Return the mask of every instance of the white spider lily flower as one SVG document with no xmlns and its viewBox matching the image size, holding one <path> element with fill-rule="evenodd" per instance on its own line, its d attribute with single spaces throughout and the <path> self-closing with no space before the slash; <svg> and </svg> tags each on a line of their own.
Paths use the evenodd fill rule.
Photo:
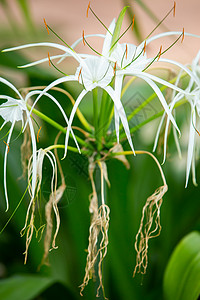
<svg viewBox="0 0 200 300">
<path fill-rule="evenodd" d="M 186 71 L 190 78 L 189 83 L 185 91 L 187 93 L 180 93 L 182 92 L 175 93 L 175 90 L 172 96 L 172 100 L 169 106 L 170 106 L 171 113 L 174 108 L 175 104 L 185 97 L 185 99 L 189 102 L 191 110 L 190 111 L 190 125 L 188 141 L 187 159 L 186 168 L 186 180 L 185 187 L 187 187 L 191 168 L 192 168 L 192 177 L 194 185 L 196 185 L 195 164 L 195 159 L 198 147 L 196 139 L 196 135 L 198 132 L 196 128 L 197 124 L 197 117 L 200 117 L 200 66 L 199 62 L 200 56 L 200 50 L 197 55 L 193 61 L 191 65 L 191 71 L 185 66 L 179 74 L 176 81 L 175 85 L 178 85 L 181 77 L 182 71 Z M 169 127 L 169 119 L 168 117 L 165 125 L 164 144 L 164 154 L 163 163 L 166 158 L 167 138 Z M 158 141 L 159 134 L 164 121 L 165 116 L 166 114 L 164 113 L 159 125 L 156 136 L 153 151 L 155 151 Z M 175 141 L 180 155 L 180 146 L 176 135 L 174 130 Z"/>
<path fill-rule="evenodd" d="M 118 102 L 120 100 L 122 85 L 123 80 L 124 76 L 135 76 L 144 80 L 154 91 L 157 95 L 163 107 L 170 119 L 173 124 L 179 133 L 180 135 L 180 131 L 173 117 L 166 101 L 162 93 L 158 87 L 155 82 L 157 82 L 170 88 L 185 93 L 181 89 L 170 83 L 154 75 L 144 72 L 145 68 L 150 64 L 153 59 L 148 59 L 144 51 L 143 44 L 137 47 L 133 45 L 128 44 L 124 44 L 120 45 L 118 44 L 115 50 L 112 52 L 111 57 L 112 61 L 116 60 L 117 64 L 115 84 L 115 89 L 117 90 L 118 98 Z"/>
<path fill-rule="evenodd" d="M 32 190 L 35 190 L 36 180 L 36 151 L 37 149 L 36 144 L 36 140 L 33 126 L 32 121 L 29 115 L 28 108 L 27 110 L 26 104 L 23 98 L 19 92 L 15 87 L 15 86 L 5 79 L 0 77 L 0 82 L 1 82 L 9 87 L 16 93 L 19 98 L 20 99 L 16 99 L 9 96 L 5 96 L 3 95 L 0 97 L 6 100 L 8 100 L 7 101 L 0 105 L 0 115 L 4 120 L 3 125 L 1 126 L 1 130 L 5 124 L 11 121 L 11 125 L 6 143 L 6 147 L 4 157 L 4 188 L 6 203 L 6 211 L 8 210 L 9 206 L 6 177 L 7 162 L 7 158 L 9 150 L 9 146 L 14 127 L 16 123 L 17 122 L 22 121 L 22 127 L 24 123 L 24 119 L 23 114 L 25 113 L 27 117 L 27 120 L 30 130 L 32 146 L 33 160 L 32 183 Z"/>
<path fill-rule="evenodd" d="M 84 66 L 80 65 L 77 69 L 75 76 L 77 76 L 78 79 L 81 84 L 83 84 L 84 88 L 88 91 L 92 91 L 94 88 L 99 87 L 103 88 L 107 86 L 111 83 L 114 74 L 113 69 L 111 66 L 110 62 L 103 57 L 92 56 L 87 58 L 84 61 Z"/>
<path fill-rule="evenodd" d="M 118 113 L 122 123 L 130 145 L 134 153 L 134 151 L 127 119 L 123 108 L 121 103 L 116 102 L 116 93 L 114 89 L 109 85 L 112 80 L 114 75 L 114 71 L 112 67 L 110 62 L 103 57 L 95 56 L 89 56 L 88 58 L 82 59 L 80 65 L 77 69 L 75 75 L 65 76 L 56 80 L 46 87 L 37 98 L 35 101 L 37 102 L 43 95 L 53 87 L 61 83 L 72 81 L 76 81 L 83 85 L 83 89 L 84 88 L 78 97 L 74 105 L 69 119 L 65 141 L 65 149 L 64 158 L 66 155 L 69 136 L 70 131 L 74 116 L 79 105 L 82 100 L 87 93 L 91 91 L 97 87 L 104 89 L 109 95 L 114 103 L 116 109 Z"/>
<path fill-rule="evenodd" d="M 143 71 L 155 61 L 155 58 L 147 58 L 146 50 L 146 46 L 153 41 L 160 38 L 173 35 L 177 35 L 181 36 L 182 32 L 167 32 L 156 35 L 152 37 L 148 38 L 144 41 L 138 46 L 131 44 L 121 44 L 117 43 L 113 50 L 111 44 L 112 40 L 110 40 L 110 47 L 109 58 L 111 61 L 116 63 L 116 71 L 115 88 L 117 95 L 117 102 L 120 102 L 122 87 L 124 76 L 135 76 L 144 80 L 154 91 L 157 95 L 165 111 L 169 117 L 172 123 L 180 135 L 180 131 L 177 125 L 165 99 L 163 95 L 158 87 L 155 82 L 159 83 L 179 92 L 187 93 L 183 91 L 176 86 L 158 77 Z M 187 72 L 187 68 L 173 60 L 169 60 L 165 59 L 165 62 L 175 65 L 183 69 Z M 119 118 L 116 111 L 115 113 L 115 125 L 118 138 L 119 138 Z M 199 38 L 200 36 L 187 33 L 183 34 L 186 35 Z M 159 58 L 159 61 L 164 61 L 164 59 Z M 110 33 L 113 33 L 114 29 L 113 23 L 112 25 L 113 31 Z M 194 77 L 193 74 L 190 73 L 190 76 Z M 109 47 L 108 43 L 106 47 Z"/>
</svg>

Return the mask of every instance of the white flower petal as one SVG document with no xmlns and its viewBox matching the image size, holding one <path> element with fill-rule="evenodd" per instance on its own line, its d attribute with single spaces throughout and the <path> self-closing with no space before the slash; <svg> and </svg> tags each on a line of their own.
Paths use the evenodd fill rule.
<svg viewBox="0 0 200 300">
<path fill-rule="evenodd" d="M 7 157 L 9 149 L 8 147 L 10 143 L 11 136 L 15 125 L 15 122 L 13 122 L 10 129 L 8 137 L 6 144 L 7 144 L 5 149 L 4 158 L 4 190 L 6 202 L 6 211 L 8 211 L 9 207 L 8 195 L 7 190 L 6 172 L 7 168 Z"/>
<path fill-rule="evenodd" d="M 185 187 L 187 187 L 189 178 L 190 171 L 193 157 L 194 153 L 195 137 L 195 132 L 196 134 L 194 127 L 196 123 L 196 118 L 195 114 L 194 107 L 192 107 L 191 112 L 190 130 L 189 134 L 188 149 L 187 158 L 186 175 L 186 182 Z"/>
<path fill-rule="evenodd" d="M 128 140 L 130 146 L 133 152 L 134 155 L 135 153 L 132 141 L 130 132 L 128 123 L 124 109 L 122 105 L 117 102 L 116 101 L 116 95 L 114 90 L 109 86 L 108 86 L 104 88 L 110 96 L 113 101 L 118 113 L 120 118 Z"/>
<path fill-rule="evenodd" d="M 143 73 L 141 74 L 137 74 L 137 78 L 138 77 L 144 80 L 150 85 L 157 95 L 164 109 L 168 116 L 169 116 L 170 120 L 175 127 L 179 133 L 180 135 L 180 131 L 174 119 L 174 118 L 171 113 L 164 97 L 162 93 L 158 87 L 150 78 L 153 78 L 145 75 L 149 75 L 150 74 Z"/>
<path fill-rule="evenodd" d="M 69 137 L 69 132 L 71 131 L 71 127 L 73 120 L 74 116 L 79 105 L 83 98 L 87 93 L 89 91 L 83 90 L 78 97 L 75 103 L 71 112 L 68 124 L 65 140 L 65 151 L 63 159 L 64 158 L 65 158 L 67 153 L 67 149 Z"/>
</svg>

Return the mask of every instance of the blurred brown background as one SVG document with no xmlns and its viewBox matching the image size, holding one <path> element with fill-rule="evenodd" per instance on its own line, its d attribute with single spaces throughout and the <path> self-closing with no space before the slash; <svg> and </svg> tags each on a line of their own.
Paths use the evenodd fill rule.
<svg viewBox="0 0 200 300">
<path fill-rule="evenodd" d="M 44 0 L 29 0 L 29 4 L 33 22 L 37 24 L 37 30 L 44 33 L 43 39 L 47 41 L 52 40 L 57 42 L 56 37 L 51 37 L 45 36 L 45 31 L 43 20 L 44 16 L 49 25 L 55 29 L 57 33 L 61 36 L 70 44 L 80 37 L 84 28 L 85 34 L 96 33 L 105 33 L 105 30 L 99 22 L 94 17 L 90 12 L 89 18 L 86 18 L 86 12 L 89 0 L 58 0 L 54 1 Z M 171 14 L 164 22 L 165 28 L 160 27 L 155 33 L 159 33 L 166 29 L 182 31 L 183 27 L 188 32 L 200 35 L 200 19 L 199 15 L 200 7 L 200 0 L 177 0 L 176 5 L 176 14 L 175 19 Z M 100 19 L 108 26 L 114 17 L 117 18 L 126 1 L 118 0 L 93 0 L 90 4 Z M 200 48 L 200 40 L 193 38 L 185 38 L 184 43 L 177 45 L 167 53 L 167 57 L 177 59 L 177 48 L 179 52 L 178 57 L 180 62 L 189 63 Z M 157 24 L 147 15 L 136 1 L 129 1 L 132 10 L 136 17 L 136 20 L 142 33 L 144 39 L 154 27 Z M 174 1 L 144 0 L 143 2 L 148 6 L 159 19 L 163 18 L 173 5 Z M 12 0 L 5 1 L 12 11 L 12 15 L 17 21 L 22 31 L 25 30 L 23 20 L 16 1 Z M 2 8 L 2 4 L 0 4 L 0 17 L 1 31 L 5 28 L 12 27 L 8 21 L 9 17 Z M 123 41 L 138 43 L 130 30 L 123 39 Z M 124 30 L 129 23 L 127 15 L 123 25 Z M 160 47 L 161 41 L 155 43 L 156 52 Z M 38 41 L 38 37 L 31 38 L 34 42 Z M 22 41 L 14 41 L 12 42 L 20 44 Z M 9 41 L 0 41 L 5 44 Z M 173 42 L 173 37 L 170 42 Z"/>
</svg>

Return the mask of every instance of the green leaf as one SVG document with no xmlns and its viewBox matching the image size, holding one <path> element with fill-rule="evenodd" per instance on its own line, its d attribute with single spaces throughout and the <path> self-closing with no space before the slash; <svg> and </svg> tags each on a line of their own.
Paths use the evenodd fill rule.
<svg viewBox="0 0 200 300">
<path fill-rule="evenodd" d="M 120 13 L 116 23 L 115 29 L 113 34 L 111 47 L 110 50 L 112 52 L 116 46 L 116 44 L 119 38 L 120 34 L 120 32 L 124 16 L 126 11 L 129 6 L 125 6 Z"/>
<path fill-rule="evenodd" d="M 29 300 L 33 299 L 42 292 L 55 282 L 55 279 L 51 277 L 46 277 L 29 275 L 25 274 L 27 275 L 19 275 L 6 279 L 0 281 L 0 299 L 9 300 L 14 300 L 18 299 L 23 300 Z"/>
<path fill-rule="evenodd" d="M 33 33 L 35 33 L 35 28 L 31 15 L 30 7 L 29 6 L 29 2 L 26 0 L 18 0 L 18 3 L 21 9 L 21 10 L 23 13 L 26 24 L 29 28 L 29 30 Z"/>
<path fill-rule="evenodd" d="M 197 300 L 200 294 L 200 233 L 196 232 L 192 232 L 182 239 L 173 252 L 166 269 L 164 277 L 164 292 L 166 300 Z"/>
</svg>

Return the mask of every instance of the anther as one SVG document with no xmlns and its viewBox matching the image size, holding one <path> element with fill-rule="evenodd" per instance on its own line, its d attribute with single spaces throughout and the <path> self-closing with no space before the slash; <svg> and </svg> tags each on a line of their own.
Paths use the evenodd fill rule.
<svg viewBox="0 0 200 300">
<path fill-rule="evenodd" d="M 80 81 L 81 71 L 82 73 L 82 68 L 81 68 L 78 75 L 78 81 Z"/>
<path fill-rule="evenodd" d="M 173 16 L 175 17 L 176 4 L 175 0 L 174 2 L 173 11 Z"/>
<path fill-rule="evenodd" d="M 143 56 L 145 54 L 146 50 L 146 39 L 144 45 L 144 49 Z"/>
<path fill-rule="evenodd" d="M 158 56 L 158 61 L 160 59 L 162 52 L 162 45 L 161 45 Z"/>
<path fill-rule="evenodd" d="M 197 130 L 198 129 L 194 127 L 195 130 L 200 137 L 200 132 Z"/>
<path fill-rule="evenodd" d="M 127 58 L 128 50 L 127 43 L 126 46 L 126 60 Z"/>
<path fill-rule="evenodd" d="M 184 38 L 184 27 L 182 33 L 182 37 L 181 44 L 183 42 Z"/>
<path fill-rule="evenodd" d="M 84 47 L 85 45 L 85 40 L 84 33 L 84 29 L 82 35 L 83 41 Z"/>
<path fill-rule="evenodd" d="M 132 25 L 131 29 L 133 30 L 135 20 L 135 16 L 134 14 L 132 21 Z"/>
<path fill-rule="evenodd" d="M 39 144 L 39 136 L 40 138 L 39 134 L 41 130 L 42 126 L 41 125 L 37 133 L 37 141 Z"/>
<path fill-rule="evenodd" d="M 49 52 L 48 53 L 49 66 L 51 67 L 51 62 Z"/>
<path fill-rule="evenodd" d="M 7 153 L 9 153 L 10 149 L 9 145 L 4 141 L 3 141 L 7 147 L 8 148 Z"/>
<path fill-rule="evenodd" d="M 86 18 L 87 17 L 88 19 L 88 14 L 90 7 L 90 0 L 87 8 Z"/>
<path fill-rule="evenodd" d="M 115 76 L 117 64 L 117 62 L 115 62 L 114 67 L 114 76 Z"/>
<path fill-rule="evenodd" d="M 44 22 L 48 35 L 49 35 L 49 31 L 48 26 L 46 22 L 45 18 L 43 18 Z"/>
</svg>

